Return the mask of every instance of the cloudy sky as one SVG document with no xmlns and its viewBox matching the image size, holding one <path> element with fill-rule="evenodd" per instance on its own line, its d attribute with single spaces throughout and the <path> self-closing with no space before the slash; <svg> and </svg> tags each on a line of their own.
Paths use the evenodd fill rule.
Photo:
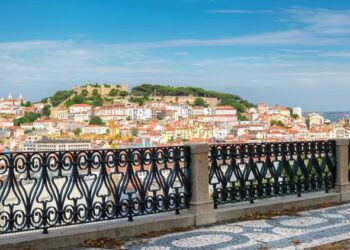
<svg viewBox="0 0 350 250">
<path fill-rule="evenodd" d="M 154 83 L 178 86 L 199 86 L 207 89 L 238 94 L 251 101 L 302 107 L 307 111 L 321 111 L 350 110 L 350 1 L 297 1 L 285 0 L 281 1 L 213 0 L 61 0 L 5 0 L 0 2 L 0 96 L 7 96 L 10 91 L 15 96 L 22 92 L 27 99 L 38 100 L 58 90 L 68 89 L 76 85 L 86 83 L 127 83 L 131 86 L 144 83 Z"/>
</svg>

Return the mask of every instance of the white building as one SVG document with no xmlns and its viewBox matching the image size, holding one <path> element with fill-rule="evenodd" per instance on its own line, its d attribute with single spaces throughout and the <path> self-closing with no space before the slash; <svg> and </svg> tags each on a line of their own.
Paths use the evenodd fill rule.
<svg viewBox="0 0 350 250">
<path fill-rule="evenodd" d="M 217 115 L 235 115 L 237 114 L 237 110 L 234 108 L 230 106 L 216 106 L 218 107 L 214 107 L 212 111 L 212 114 Z"/>
<path fill-rule="evenodd" d="M 91 142 L 86 140 L 83 141 L 75 140 L 28 140 L 24 143 L 23 147 L 24 151 L 66 151 L 83 150 L 87 150 L 91 149 Z"/>
<path fill-rule="evenodd" d="M 132 108 L 128 108 L 127 113 L 131 120 L 144 120 L 151 119 L 152 117 L 152 110 L 148 108 L 140 107 L 136 107 Z"/>
<path fill-rule="evenodd" d="M 192 110 L 191 115 L 197 116 L 200 115 L 208 115 L 209 113 L 209 112 L 208 108 L 202 107 L 193 107 Z"/>
<path fill-rule="evenodd" d="M 76 123 L 80 123 L 89 122 L 91 118 L 91 112 L 83 112 L 79 113 L 75 113 L 71 114 L 68 115 L 68 119 Z"/>
<path fill-rule="evenodd" d="M 330 132 L 330 138 L 346 138 L 348 136 L 348 132 L 346 131 L 344 127 L 334 127 Z"/>
<path fill-rule="evenodd" d="M 307 121 L 308 127 L 310 128 L 315 125 L 317 126 L 319 125 L 323 125 L 325 121 L 323 116 L 320 116 L 322 115 L 315 113 L 311 113 L 313 114 L 308 114 Z"/>
<path fill-rule="evenodd" d="M 53 107 L 55 108 L 51 108 L 51 112 L 50 117 L 54 119 L 56 119 L 63 120 L 68 118 L 68 109 L 64 108 L 59 108 Z"/>
<path fill-rule="evenodd" d="M 300 117 L 302 117 L 302 111 L 301 107 L 294 107 L 293 110 L 293 114 L 298 115 Z"/>
<path fill-rule="evenodd" d="M 23 123 L 19 126 L 24 130 L 31 130 L 35 127 L 33 127 L 33 123 Z"/>
<path fill-rule="evenodd" d="M 17 99 L 12 98 L 11 94 L 10 93 L 7 99 L 1 98 L 0 101 L 0 108 L 5 107 L 16 106 L 20 106 L 21 103 L 23 99 L 21 96 Z"/>
<path fill-rule="evenodd" d="M 227 137 L 228 133 L 228 130 L 224 128 L 220 128 L 214 127 L 213 131 L 213 135 L 216 141 L 217 140 L 223 140 Z"/>
<path fill-rule="evenodd" d="M 257 106 L 257 112 L 261 114 L 266 113 L 269 111 L 269 106 L 267 104 L 263 103 L 259 103 Z"/>
<path fill-rule="evenodd" d="M 49 119 L 39 119 L 33 122 L 33 127 L 35 130 L 46 131 L 50 131 L 54 128 L 56 123 L 55 120 Z"/>
<path fill-rule="evenodd" d="M 192 108 L 190 106 L 186 105 L 169 105 L 165 107 L 167 110 L 171 110 L 173 114 L 172 116 L 176 119 L 178 119 L 180 117 L 185 118 L 192 114 Z"/>
<path fill-rule="evenodd" d="M 92 111 L 92 107 L 90 105 L 86 104 L 74 104 L 69 107 L 69 112 L 70 114 L 85 113 L 91 113 Z"/>
<path fill-rule="evenodd" d="M 98 135 L 102 134 L 106 134 L 108 131 L 108 127 L 103 125 L 87 125 L 82 127 L 82 134 L 98 134 Z"/>
<path fill-rule="evenodd" d="M 7 99 L 1 98 L 0 101 L 0 114 L 13 115 L 18 115 L 22 113 L 21 111 L 22 111 L 21 103 L 23 100 L 22 96 L 20 95 L 21 96 L 17 99 L 12 98 L 11 94 L 10 93 Z"/>
<path fill-rule="evenodd" d="M 127 114 L 127 110 L 125 106 L 125 105 L 120 104 L 118 105 L 112 105 L 97 107 L 94 110 L 94 114 L 97 116 L 123 116 Z"/>
</svg>

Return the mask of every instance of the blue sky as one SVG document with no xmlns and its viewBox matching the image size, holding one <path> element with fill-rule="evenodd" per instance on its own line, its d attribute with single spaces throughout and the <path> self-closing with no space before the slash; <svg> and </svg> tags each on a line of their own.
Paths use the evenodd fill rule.
<svg viewBox="0 0 350 250">
<path fill-rule="evenodd" d="M 154 83 L 181 86 L 199 86 L 207 89 L 238 94 L 251 101 L 302 107 L 307 111 L 350 110 L 350 1 L 300 1 L 194 0 L 94 0 L 15 0 L 0 0 L 0 96 L 6 96 L 10 91 L 14 96 L 22 92 L 29 100 L 38 100 L 58 90 L 89 82 L 127 83 L 131 86 L 144 83 Z"/>
</svg>

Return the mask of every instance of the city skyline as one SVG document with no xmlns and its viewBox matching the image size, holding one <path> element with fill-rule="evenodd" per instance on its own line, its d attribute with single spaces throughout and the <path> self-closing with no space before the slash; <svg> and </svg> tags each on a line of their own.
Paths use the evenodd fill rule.
<svg viewBox="0 0 350 250">
<path fill-rule="evenodd" d="M 350 32 L 350 5 L 344 2 L 330 3 L 326 1 L 269 1 L 265 2 L 223 1 L 138 1 L 136 6 L 135 1 L 107 1 L 102 5 L 94 1 L 31 1 L 1 2 L 0 7 L 5 12 L 0 18 L 0 67 L 0 96 L 6 97 L 10 91 L 14 96 L 22 92 L 27 99 L 39 100 L 52 94 L 57 90 L 71 89 L 73 86 L 89 82 L 109 83 L 120 82 L 128 83 L 130 87 L 147 82 L 176 86 L 196 86 L 206 89 L 237 94 L 254 103 L 262 102 L 292 106 L 300 106 L 306 111 L 343 111 L 350 110 L 349 104 L 340 101 L 346 98 L 350 90 L 350 48 L 349 44 Z"/>
</svg>

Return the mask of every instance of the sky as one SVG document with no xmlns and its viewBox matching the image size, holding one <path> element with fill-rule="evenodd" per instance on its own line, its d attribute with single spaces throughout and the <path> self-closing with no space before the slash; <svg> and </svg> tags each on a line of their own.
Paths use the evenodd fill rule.
<svg viewBox="0 0 350 250">
<path fill-rule="evenodd" d="M 130 87 L 145 83 L 165 84 L 175 86 L 195 86 L 217 91 L 237 94 L 254 103 L 262 102 L 290 106 L 301 106 L 304 111 L 350 111 L 350 1 L 298 0 L 136 0 L 0 0 L 0 96 L 23 94 L 25 98 L 33 101 L 42 99 L 58 90 L 64 90 L 80 84 L 91 83 L 128 83 Z"/>
</svg>

